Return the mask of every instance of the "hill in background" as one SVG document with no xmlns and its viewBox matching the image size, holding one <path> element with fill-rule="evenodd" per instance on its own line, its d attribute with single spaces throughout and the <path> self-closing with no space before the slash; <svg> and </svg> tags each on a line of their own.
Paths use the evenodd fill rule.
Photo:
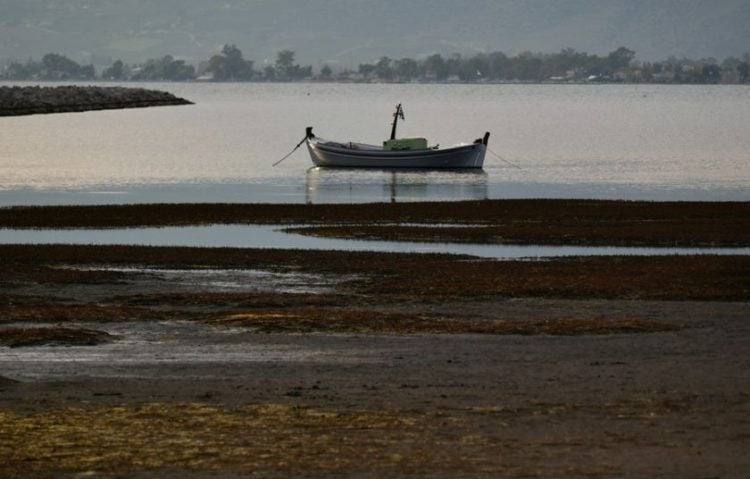
<svg viewBox="0 0 750 479">
<path fill-rule="evenodd" d="M 359 62 L 371 62 L 381 56 L 421 58 L 436 52 L 444 55 L 496 51 L 517 54 L 523 51 L 557 52 L 566 47 L 594 54 L 605 54 L 622 45 L 636 51 L 639 60 L 659 60 L 671 56 L 696 58 L 738 56 L 750 49 L 750 4 L 745 0 L 489 0 L 377 0 L 229 0 L 219 1 L 197 0 L 0 0 L 0 65 L 11 60 L 23 61 L 55 51 L 83 63 L 108 64 L 115 58 L 131 63 L 170 54 L 194 63 L 206 59 L 227 43 L 235 44 L 257 64 L 275 60 L 278 50 L 294 49 L 300 62 L 356 67 Z"/>
</svg>

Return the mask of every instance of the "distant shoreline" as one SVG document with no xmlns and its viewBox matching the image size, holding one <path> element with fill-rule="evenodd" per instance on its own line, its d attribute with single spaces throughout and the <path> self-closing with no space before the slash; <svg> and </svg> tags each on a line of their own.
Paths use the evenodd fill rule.
<svg viewBox="0 0 750 479">
<path fill-rule="evenodd" d="M 89 111 L 94 110 L 137 108 L 157 106 L 168 106 L 193 104 L 189 101 L 175 96 L 168 92 L 138 88 L 87 86 L 0 86 L 0 116 L 16 116 L 25 115 Z"/>
<path fill-rule="evenodd" d="M 151 80 L 116 80 L 94 79 L 81 80 L 71 79 L 64 80 L 46 79 L 0 79 L 0 84 L 13 85 L 17 84 L 50 85 L 60 84 L 69 85 L 79 82 L 100 85 L 115 84 L 119 85 L 126 84 L 195 84 L 219 85 L 224 84 L 309 84 L 332 85 L 434 85 L 445 86 L 458 85 L 487 86 L 498 85 L 549 86 L 601 86 L 605 85 L 618 86 L 693 86 L 728 87 L 747 86 L 747 83 L 697 83 L 644 81 L 634 82 L 610 80 L 490 80 L 479 81 L 459 80 L 417 80 L 411 81 L 389 80 L 322 79 L 311 78 L 298 80 L 237 80 L 223 81 L 196 79 L 184 80 L 155 79 Z M 138 87 L 122 87 L 130 89 L 138 89 Z"/>
</svg>

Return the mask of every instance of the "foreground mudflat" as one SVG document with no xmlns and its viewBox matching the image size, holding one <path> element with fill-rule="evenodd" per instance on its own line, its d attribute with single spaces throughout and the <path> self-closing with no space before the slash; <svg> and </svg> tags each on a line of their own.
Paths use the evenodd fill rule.
<svg viewBox="0 0 750 479">
<path fill-rule="evenodd" d="M 108 365 L 78 362 L 50 377 L 24 378 L 24 382 L 3 387 L 2 450 L 5 474 L 23 476 L 93 471 L 139 477 L 255 477 L 395 476 L 482 477 L 537 475 L 543 477 L 610 477 L 618 474 L 643 477 L 742 476 L 748 465 L 746 458 L 748 415 L 746 342 L 736 340 L 736 334 L 747 336 L 741 307 L 654 303 L 640 306 L 697 326 L 674 333 L 614 336 L 358 335 L 220 333 L 200 330 L 174 341 L 175 331 L 166 326 L 163 335 L 154 335 L 163 360 L 140 356 L 147 345 L 134 344 L 130 357 L 107 355 Z M 603 302 L 599 308 L 628 308 L 629 304 Z M 551 308 L 576 308 L 561 301 L 546 305 Z M 181 343 L 194 351 L 191 357 L 177 346 Z M 706 312 L 718 321 L 705 322 Z"/>
<path fill-rule="evenodd" d="M 544 261 L 492 261 L 453 256 L 269 250 L 66 246 L 1 246 L 0 251 L 0 328 L 15 335 L 21 328 L 52 329 L 49 336 L 71 342 L 0 348 L 0 475 L 11 477 L 76 477 L 82 473 L 108 477 L 499 477 L 613 477 L 741 476 L 750 466 L 746 456 L 750 411 L 750 329 L 747 322 L 750 257 L 574 258 Z M 94 333 L 108 341 L 85 346 L 74 340 Z"/>
</svg>

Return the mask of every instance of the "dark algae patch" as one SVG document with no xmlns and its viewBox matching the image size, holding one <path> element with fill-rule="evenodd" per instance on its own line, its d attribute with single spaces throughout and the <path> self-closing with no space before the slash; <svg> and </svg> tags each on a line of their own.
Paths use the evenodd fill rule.
<svg viewBox="0 0 750 479">
<path fill-rule="evenodd" d="M 116 305 L 112 305 L 57 303 L 53 299 L 48 303 L 0 305 L 0 324 L 21 322 L 26 323 L 79 322 L 105 322 L 128 321 L 152 321 L 178 319 L 175 313 L 167 310 L 142 308 Z M 180 317 L 184 319 L 189 319 L 189 313 L 183 312 Z"/>
<path fill-rule="evenodd" d="M 438 334 L 492 334 L 549 335 L 606 334 L 663 332 L 680 329 L 680 325 L 672 322 L 641 319 L 575 319 L 563 318 L 551 320 L 532 320 L 518 321 L 461 319 L 426 315 L 362 310 L 343 310 L 306 308 L 297 310 L 276 310 L 236 311 L 213 320 L 214 324 L 248 327 L 262 332 L 312 332 L 316 331 L 354 333 Z"/>
<path fill-rule="evenodd" d="M 6 328 L 0 329 L 0 345 L 12 347 L 20 347 L 46 345 L 87 346 L 92 346 L 108 342 L 112 339 L 111 335 L 105 332 L 86 329 L 58 327 L 30 327 L 28 328 Z"/>
<path fill-rule="evenodd" d="M 638 398 L 610 401 L 594 397 L 582 401 L 560 402 L 538 399 L 514 403 L 491 402 L 487 405 L 425 411 L 408 408 L 383 407 L 378 409 L 313 407 L 303 404 L 257 403 L 231 407 L 201 402 L 149 402 L 138 404 L 77 407 L 24 414 L 0 411 L 0 474 L 8 478 L 45 477 L 397 477 L 613 477 L 623 470 L 614 451 L 626 449 L 628 453 L 658 454 L 654 461 L 658 464 L 664 451 L 684 457 L 693 446 L 680 432 L 680 417 L 709 414 L 713 411 L 700 396 L 676 396 L 658 399 Z M 684 477 L 687 471 L 684 464 L 673 477 Z M 546 424 L 544 435 L 533 431 Z M 649 476 L 635 467 L 636 476 Z"/>
<path fill-rule="evenodd" d="M 134 473 L 146 471 L 161 471 L 160 477 L 192 477 L 198 471 L 224 471 L 218 477 L 347 477 L 367 472 L 382 478 L 408 471 L 448 471 L 470 467 L 478 451 L 470 440 L 461 445 L 462 429 L 456 437 L 441 427 L 445 419 L 434 414 L 391 409 L 374 411 L 364 410 L 344 411 L 277 404 L 254 404 L 236 408 L 228 408 L 199 403 L 165 403 L 153 402 L 136 406 L 80 408 L 26 415 L 0 412 L 3 433 L 0 439 L 0 471 L 3 477 L 20 478 L 31 474 L 96 472 L 96 477 L 138 477 Z M 424 441 L 422 437 L 437 435 L 441 441 Z M 69 444 L 66 454 L 60 454 L 60 444 Z"/>
</svg>

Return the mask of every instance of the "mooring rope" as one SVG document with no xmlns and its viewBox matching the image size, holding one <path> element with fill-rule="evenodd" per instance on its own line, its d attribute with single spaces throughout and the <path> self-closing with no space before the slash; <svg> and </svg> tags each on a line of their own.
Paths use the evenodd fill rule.
<svg viewBox="0 0 750 479">
<path fill-rule="evenodd" d="M 294 148 L 289 153 L 279 160 L 277 162 L 273 163 L 272 167 L 276 166 L 283 161 L 293 154 L 307 139 L 306 135 Z"/>
<path fill-rule="evenodd" d="M 518 165 L 513 163 L 501 157 L 496 153 L 488 147 L 487 146 L 487 150 L 491 153 L 497 158 L 503 162 L 509 165 L 519 169 L 523 169 Z"/>
</svg>

